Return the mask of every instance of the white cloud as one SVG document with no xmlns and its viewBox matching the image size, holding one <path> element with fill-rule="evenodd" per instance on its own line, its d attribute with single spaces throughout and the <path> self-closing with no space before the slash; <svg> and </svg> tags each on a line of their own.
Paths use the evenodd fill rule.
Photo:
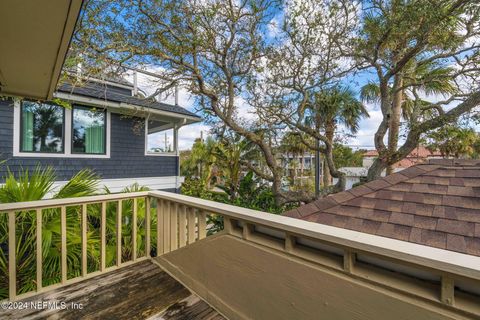
<svg viewBox="0 0 480 320">
<path fill-rule="evenodd" d="M 210 131 L 210 127 L 202 122 L 185 126 L 179 129 L 179 149 L 182 150 L 190 149 L 196 138 L 200 138 L 202 130 L 205 138 Z M 138 72 L 137 75 L 137 81 L 139 89 L 143 91 L 145 94 L 149 95 L 153 94 L 160 85 L 159 80 L 151 76 Z M 180 106 L 194 113 L 194 98 L 185 88 L 179 88 L 179 93 L 178 102 Z M 175 102 L 174 90 L 168 94 L 162 94 L 159 101 L 169 104 L 174 104 Z M 152 137 L 149 141 L 149 145 L 164 145 L 164 136 L 151 135 Z M 161 67 L 147 66 L 146 71 L 155 73 L 156 72 L 161 71 Z M 126 78 L 129 81 L 133 83 L 133 72 L 128 72 Z"/>
<path fill-rule="evenodd" d="M 205 139 L 209 134 L 211 127 L 202 123 L 193 124 L 179 128 L 179 150 L 187 150 L 191 148 L 195 140 L 196 139 L 201 137 L 202 131 Z"/>
</svg>

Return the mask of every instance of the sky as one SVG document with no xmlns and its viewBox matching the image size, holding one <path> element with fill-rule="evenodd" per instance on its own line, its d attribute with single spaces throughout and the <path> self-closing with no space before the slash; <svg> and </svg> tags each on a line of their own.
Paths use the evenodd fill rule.
<svg viewBox="0 0 480 320">
<path fill-rule="evenodd" d="M 374 135 L 378 126 L 382 119 L 382 114 L 378 105 L 366 103 L 365 106 L 369 114 L 369 118 L 363 118 L 359 124 L 359 129 L 355 136 L 349 137 L 344 142 L 351 147 L 355 149 L 374 149 Z M 204 122 L 189 125 L 182 127 L 179 131 L 179 150 L 185 150 L 190 149 L 196 139 L 200 137 L 202 133 L 206 137 L 209 133 L 210 127 Z M 373 75 L 368 72 L 363 72 L 348 80 L 348 85 L 359 95 L 359 89 L 371 79 Z M 272 14 L 272 19 L 268 27 L 265 31 L 268 37 L 273 38 L 279 33 L 279 27 L 283 12 L 279 11 Z M 148 95 L 155 91 L 156 86 L 153 78 L 139 73 L 138 80 L 139 88 L 143 89 Z M 179 105 L 188 110 L 194 112 L 194 100 L 187 90 L 180 88 L 179 93 Z M 237 99 L 238 112 L 239 118 L 247 120 L 252 119 L 252 115 L 246 103 L 241 97 Z M 167 103 L 174 104 L 175 99 L 173 95 L 168 97 L 162 97 L 161 101 Z M 161 142 L 156 140 L 165 138 L 158 135 L 152 138 L 152 144 L 156 144 Z M 443 97 L 428 97 L 427 100 L 443 100 Z M 146 69 L 153 72 L 158 71 L 158 68 L 152 67 Z M 402 143 L 402 138 L 399 142 Z"/>
<path fill-rule="evenodd" d="M 370 117 L 362 119 L 359 126 L 359 130 L 355 137 L 348 138 L 346 143 L 354 148 L 370 149 L 374 149 L 373 141 L 373 137 L 377 127 L 382 118 L 381 112 L 377 106 L 372 104 L 366 104 Z M 196 139 L 200 137 L 202 130 L 204 137 L 209 135 L 210 126 L 203 122 L 192 124 L 180 128 L 179 133 L 179 150 L 186 150 L 190 149 Z M 138 73 L 138 85 L 141 90 L 148 94 L 154 93 L 156 88 L 155 79 L 149 76 Z M 192 112 L 196 112 L 194 105 L 194 100 L 187 90 L 179 88 L 179 105 L 184 108 Z M 237 100 L 239 117 L 247 120 L 252 118 L 252 114 L 244 100 L 240 98 Z M 154 145 L 161 144 L 164 140 L 164 136 L 160 135 L 153 135 L 149 144 Z M 362 75 L 355 80 L 355 86 L 359 87 L 368 81 L 368 76 Z M 175 104 L 175 99 L 173 95 L 167 96 L 163 95 L 160 101 L 171 104 Z M 125 78 L 133 83 L 133 76 L 130 75 Z M 152 67 L 147 69 L 153 73 L 157 70 Z"/>
</svg>

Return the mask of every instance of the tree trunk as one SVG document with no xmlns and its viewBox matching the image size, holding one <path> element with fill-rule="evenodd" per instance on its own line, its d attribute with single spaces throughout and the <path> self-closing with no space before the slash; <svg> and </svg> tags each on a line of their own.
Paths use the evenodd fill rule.
<svg viewBox="0 0 480 320">
<path fill-rule="evenodd" d="M 325 136 L 329 143 L 333 146 L 334 134 L 335 129 L 335 125 L 333 121 L 329 121 L 326 126 L 325 135 Z M 326 186 L 330 186 L 332 182 L 332 176 L 328 165 L 328 164 L 324 166 L 324 185 Z"/>
<path fill-rule="evenodd" d="M 401 114 L 403 99 L 403 90 L 399 90 L 403 85 L 403 75 L 399 74 L 396 74 L 394 80 L 393 91 L 394 93 L 392 101 L 392 105 L 389 124 L 388 147 L 388 158 L 390 159 L 397 150 L 398 146 L 399 132 L 400 126 Z M 394 172 L 393 164 L 390 160 L 390 165 L 387 166 L 386 174 L 389 175 Z"/>
<path fill-rule="evenodd" d="M 379 158 L 375 159 L 371 167 L 369 168 L 367 176 L 367 181 L 371 181 L 380 178 L 382 173 L 387 167 L 387 162 Z"/>
<path fill-rule="evenodd" d="M 331 184 L 331 176 L 329 168 L 327 162 L 326 158 L 323 162 L 323 186 L 326 187 L 330 186 Z"/>
</svg>

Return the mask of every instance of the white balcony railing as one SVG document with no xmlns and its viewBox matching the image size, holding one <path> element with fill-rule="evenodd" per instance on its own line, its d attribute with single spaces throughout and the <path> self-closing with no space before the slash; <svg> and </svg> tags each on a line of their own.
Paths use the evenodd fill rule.
<svg viewBox="0 0 480 320">
<path fill-rule="evenodd" d="M 207 217 L 211 215 L 223 217 L 224 227 L 223 232 L 266 247 L 313 262 L 345 274 L 395 291 L 408 293 L 430 302 L 469 314 L 480 315 L 480 257 L 472 256 L 329 226 L 171 193 L 158 191 L 124 194 L 103 195 L 90 197 L 5 204 L 0 204 L 0 214 L 8 215 L 8 249 L 4 256 L 8 254 L 8 291 L 10 300 L 18 299 L 97 275 L 138 261 L 167 253 L 205 238 L 209 227 Z M 49 210 L 58 210 L 60 215 L 61 251 L 61 274 L 59 283 L 48 286 L 42 286 L 42 250 L 36 250 L 36 287 L 29 292 L 18 294 L 17 289 L 17 269 L 20 262 L 16 256 L 16 247 L 21 238 L 15 228 L 21 228 L 22 213 L 33 212 L 36 216 L 36 249 L 42 241 L 42 215 Z M 67 211 L 77 207 L 81 216 L 81 273 L 75 277 L 67 278 Z M 87 239 L 87 216 L 94 205 L 99 207 L 100 263 L 97 271 L 88 272 Z M 116 263 L 112 266 L 106 266 L 106 239 L 107 211 L 111 211 L 113 203 L 116 208 L 115 222 L 116 242 Z M 125 244 L 122 239 L 123 214 L 131 215 L 131 240 L 132 251 L 127 262 L 121 259 Z M 136 242 L 139 236 L 140 231 L 144 245 L 140 251 Z M 121 211 L 126 201 L 130 204 L 128 213 Z M 138 225 L 137 218 L 141 212 L 142 224 Z M 144 211 L 139 212 L 140 201 Z"/>
</svg>

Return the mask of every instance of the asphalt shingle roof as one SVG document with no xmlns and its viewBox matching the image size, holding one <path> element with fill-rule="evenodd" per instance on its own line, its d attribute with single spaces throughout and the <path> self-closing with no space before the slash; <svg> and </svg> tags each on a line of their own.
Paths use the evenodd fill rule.
<svg viewBox="0 0 480 320">
<path fill-rule="evenodd" d="M 93 98 L 109 101 L 120 103 L 124 103 L 141 107 L 143 107 L 185 115 L 195 117 L 201 120 L 201 117 L 179 106 L 158 102 L 152 99 L 144 99 L 123 94 L 109 89 L 104 84 L 89 82 L 81 85 L 73 85 L 69 83 L 62 83 L 56 91 L 72 94 Z"/>
<path fill-rule="evenodd" d="M 480 160 L 431 159 L 427 164 L 419 164 L 381 179 L 370 182 L 349 190 L 331 195 L 283 214 L 288 216 L 314 222 L 425 245 L 472 255 L 480 256 Z"/>
</svg>

